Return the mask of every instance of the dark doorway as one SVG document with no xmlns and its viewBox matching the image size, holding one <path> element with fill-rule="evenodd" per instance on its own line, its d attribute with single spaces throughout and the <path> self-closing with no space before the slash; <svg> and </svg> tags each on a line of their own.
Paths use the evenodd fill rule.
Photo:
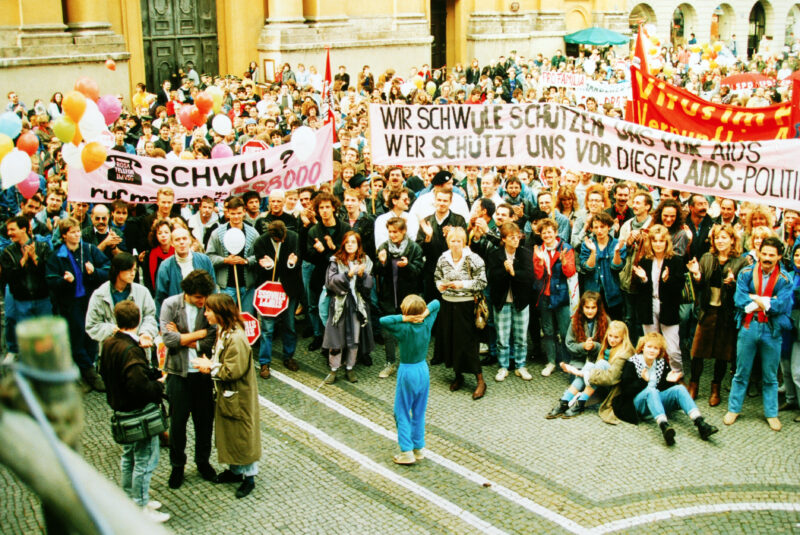
<svg viewBox="0 0 800 535">
<path fill-rule="evenodd" d="M 435 69 L 446 65 L 447 59 L 447 51 L 446 47 L 447 35 L 447 0 L 431 0 L 430 7 L 430 26 L 433 39 L 431 46 L 431 68 Z"/>
<path fill-rule="evenodd" d="M 216 13 L 216 0 L 141 0 L 143 37 L 147 91 L 155 92 L 164 80 L 172 80 L 174 89 L 179 68 L 184 68 L 189 60 L 193 63 L 198 74 L 207 73 L 214 75 L 218 74 L 218 47 Z"/>
<path fill-rule="evenodd" d="M 766 19 L 764 7 L 760 1 L 752 7 L 749 18 L 748 45 L 747 53 L 748 57 L 752 57 L 758 50 L 761 39 L 765 32 L 765 23 Z"/>
</svg>

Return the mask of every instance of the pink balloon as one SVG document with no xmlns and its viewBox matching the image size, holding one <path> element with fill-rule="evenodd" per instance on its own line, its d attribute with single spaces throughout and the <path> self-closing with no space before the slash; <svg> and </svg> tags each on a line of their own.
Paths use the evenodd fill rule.
<svg viewBox="0 0 800 535">
<path fill-rule="evenodd" d="M 186 129 L 190 131 L 194 129 L 196 125 L 194 123 L 191 116 L 192 110 L 192 106 L 185 105 L 180 108 L 177 115 L 180 122 Z"/>
<path fill-rule="evenodd" d="M 122 110 L 122 105 L 116 97 L 112 95 L 103 95 L 97 102 L 97 106 L 104 118 L 106 125 L 110 125 L 119 118 Z"/>
<path fill-rule="evenodd" d="M 34 195 L 39 190 L 40 184 L 40 180 L 39 175 L 32 171 L 31 171 L 27 178 L 26 178 L 21 182 L 17 184 L 17 187 L 25 199 L 28 199 Z"/>
<path fill-rule="evenodd" d="M 219 143 L 213 147 L 211 151 L 211 155 L 213 159 L 217 159 L 231 157 L 234 155 L 232 149 L 227 145 L 223 143 Z"/>
</svg>

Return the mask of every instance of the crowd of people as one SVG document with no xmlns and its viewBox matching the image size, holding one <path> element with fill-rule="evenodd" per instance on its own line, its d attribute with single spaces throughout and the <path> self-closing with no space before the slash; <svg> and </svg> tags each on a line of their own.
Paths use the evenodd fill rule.
<svg viewBox="0 0 800 535">
<path fill-rule="evenodd" d="M 280 337 L 282 366 L 293 373 L 301 367 L 294 356 L 300 339 L 308 339 L 307 350 L 322 353 L 329 370 L 323 382 L 358 381 L 359 373 L 398 378 L 396 410 L 401 452 L 394 461 L 406 465 L 424 457 L 424 415 L 429 383 L 426 355 L 433 337 L 432 365 L 443 364 L 454 373 L 448 389 L 459 392 L 469 380 L 474 401 L 487 395 L 487 369 L 498 384 L 512 376 L 531 382 L 531 364 L 541 360 L 540 380 L 563 374 L 570 384 L 546 418 L 576 418 L 596 399 L 603 422 L 656 420 L 668 446 L 676 441 L 667 415 L 679 408 L 692 419 L 704 441 L 719 430 L 700 415 L 696 398 L 718 406 L 727 394 L 726 426 L 735 423 L 746 397 L 760 394 L 769 428 L 780 431 L 779 410 L 799 410 L 800 218 L 798 211 L 644 185 L 560 167 L 380 166 L 371 163 L 367 102 L 406 104 L 547 101 L 576 105 L 566 88 L 540 88 L 536 80 L 545 69 L 581 73 L 610 84 L 627 77 L 611 51 L 589 51 L 581 58 L 508 55 L 481 66 L 413 70 L 405 81 L 390 69 L 375 78 L 366 65 L 353 81 L 342 66 L 334 81 L 337 141 L 332 180 L 290 191 L 248 192 L 219 204 L 206 196 L 196 205 L 179 205 L 171 188 L 161 188 L 153 205 L 71 203 L 60 144 L 48 125 L 61 113 L 59 92 L 45 108 L 37 101 L 29 112 L 13 92 L 8 105 L 41 140 L 32 164 L 41 177 L 41 190 L 26 198 L 16 185 L 1 193 L 0 274 L 5 285 L 5 351 L 16 354 L 15 324 L 27 318 L 56 313 L 68 322 L 72 352 L 86 389 L 105 391 L 114 410 L 132 410 L 164 395 L 169 403 L 170 488 L 179 488 L 184 481 L 188 419 L 194 426 L 194 463 L 204 480 L 238 484 L 237 498 L 252 492 L 259 456 L 257 378 L 270 379 L 275 337 Z M 321 127 L 321 79 L 315 69 L 286 64 L 273 84 L 256 87 L 257 67 L 241 78 L 189 74 L 150 95 L 140 83 L 130 108 L 113 127 L 117 150 L 157 158 L 210 157 L 212 145 L 226 143 L 238 154 L 246 141 L 257 138 L 272 146 L 288 142 L 296 126 Z M 123 451 L 123 487 L 157 521 L 169 518 L 148 495 L 149 478 L 158 461 L 158 443 L 152 437 Z M 226 91 L 221 112 L 231 117 L 234 131 L 222 137 L 207 124 L 189 131 L 176 119 L 177 110 L 210 83 Z M 289 304 L 277 317 L 259 316 L 261 336 L 251 349 L 237 309 L 254 313 L 253 292 L 265 281 L 281 282 Z M 714 91 L 720 72 L 696 70 L 698 63 L 681 51 L 664 51 L 680 85 Z M 235 228 L 244 235 L 244 250 L 230 251 L 224 236 Z M 219 461 L 231 467 L 218 475 L 209 462 L 214 428 Z M 586 110 L 621 115 L 623 111 L 587 100 Z M 785 57 L 755 58 L 755 62 L 795 61 L 794 50 Z M 712 379 L 701 382 L 706 362 L 712 361 Z M 162 363 L 156 350 L 161 343 L 167 350 Z M 779 377 L 786 400 L 779 406 Z M 776 90 L 768 99 L 787 98 Z"/>
</svg>

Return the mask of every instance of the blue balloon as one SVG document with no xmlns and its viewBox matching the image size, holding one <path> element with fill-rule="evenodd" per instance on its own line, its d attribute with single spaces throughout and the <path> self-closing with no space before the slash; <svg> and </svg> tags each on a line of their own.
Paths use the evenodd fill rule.
<svg viewBox="0 0 800 535">
<path fill-rule="evenodd" d="M 0 115 L 0 132 L 8 136 L 13 139 L 20 135 L 22 128 L 22 121 L 16 113 L 8 111 Z"/>
</svg>

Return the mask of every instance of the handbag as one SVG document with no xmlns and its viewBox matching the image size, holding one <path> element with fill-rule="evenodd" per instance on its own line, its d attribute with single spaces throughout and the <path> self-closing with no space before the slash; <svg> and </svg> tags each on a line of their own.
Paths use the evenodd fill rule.
<svg viewBox="0 0 800 535">
<path fill-rule="evenodd" d="M 169 428 L 169 418 L 162 404 L 149 403 L 144 408 L 128 412 L 114 411 L 111 417 L 111 425 L 113 440 L 119 444 L 129 444 L 158 435 Z"/>
<path fill-rule="evenodd" d="M 474 296 L 474 301 L 475 327 L 481 330 L 485 328 L 488 322 L 489 310 L 486 298 L 482 292 L 478 295 Z"/>
<path fill-rule="evenodd" d="M 693 285 L 693 279 L 690 272 L 687 271 L 684 275 L 685 280 L 681 292 L 681 304 L 694 304 L 696 296 Z"/>
</svg>

